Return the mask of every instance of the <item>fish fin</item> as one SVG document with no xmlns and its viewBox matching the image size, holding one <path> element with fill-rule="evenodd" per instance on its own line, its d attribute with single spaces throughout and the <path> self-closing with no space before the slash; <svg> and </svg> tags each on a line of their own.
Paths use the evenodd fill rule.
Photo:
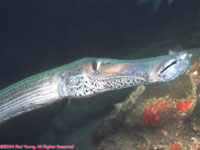
<svg viewBox="0 0 200 150">
<path fill-rule="evenodd" d="M 57 103 L 56 104 L 51 106 L 53 110 L 57 113 L 57 112 L 61 112 L 65 111 L 68 107 L 70 105 L 71 101 L 70 99 L 63 99 L 61 100 Z"/>
<path fill-rule="evenodd" d="M 71 100 L 69 99 L 65 100 L 62 100 L 60 104 L 61 111 L 63 111 L 68 108 L 69 104 L 70 106 Z"/>
</svg>

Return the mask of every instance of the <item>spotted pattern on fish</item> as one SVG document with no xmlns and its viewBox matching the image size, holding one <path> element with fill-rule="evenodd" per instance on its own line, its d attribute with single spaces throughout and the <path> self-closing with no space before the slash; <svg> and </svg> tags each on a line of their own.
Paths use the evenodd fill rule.
<svg viewBox="0 0 200 150">
<path fill-rule="evenodd" d="M 109 91 L 135 86 L 143 84 L 148 84 L 158 82 L 166 82 L 172 80 L 184 71 L 190 66 L 190 59 L 186 50 L 175 54 L 169 55 L 146 59 L 136 60 L 124 60 L 100 58 L 84 58 L 63 66 L 38 74 L 25 79 L 14 84 L 0 91 L 0 123 L 19 115 L 54 103 L 59 101 L 62 99 L 74 99 L 79 98 L 90 97 L 104 92 Z"/>
</svg>

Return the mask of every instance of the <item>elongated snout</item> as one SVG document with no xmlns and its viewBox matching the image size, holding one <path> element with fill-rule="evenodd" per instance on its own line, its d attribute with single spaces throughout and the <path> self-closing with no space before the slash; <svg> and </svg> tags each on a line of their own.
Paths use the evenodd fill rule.
<svg viewBox="0 0 200 150">
<path fill-rule="evenodd" d="M 187 51 L 181 51 L 181 52 L 171 55 L 166 56 L 166 58 L 161 59 L 157 64 L 153 66 L 151 72 L 150 70 L 149 78 L 149 82 L 166 82 L 174 79 L 180 75 L 183 72 L 190 66 L 190 59 Z"/>
</svg>

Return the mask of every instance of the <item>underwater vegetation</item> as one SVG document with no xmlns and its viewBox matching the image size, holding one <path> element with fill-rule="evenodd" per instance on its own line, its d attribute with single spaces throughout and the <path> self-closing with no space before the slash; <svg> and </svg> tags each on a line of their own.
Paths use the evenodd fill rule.
<svg viewBox="0 0 200 150">
<path fill-rule="evenodd" d="M 135 89 L 123 102 L 116 104 L 113 110 L 112 116 L 100 124 L 94 133 L 93 138 L 94 148 L 97 150 L 127 150 L 134 149 L 138 150 L 155 149 L 182 150 L 188 149 L 193 150 L 198 150 L 200 147 L 200 125 L 199 110 L 200 106 L 199 101 L 199 88 L 200 80 L 199 76 L 200 70 L 200 53 L 199 49 L 194 49 L 189 51 L 192 62 L 191 68 L 184 73 L 178 78 L 171 82 L 138 87 L 136 91 Z"/>
</svg>

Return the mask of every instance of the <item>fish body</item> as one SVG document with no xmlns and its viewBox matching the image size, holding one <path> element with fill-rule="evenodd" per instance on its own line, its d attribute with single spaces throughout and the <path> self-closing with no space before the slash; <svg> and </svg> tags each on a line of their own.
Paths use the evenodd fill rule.
<svg viewBox="0 0 200 150">
<path fill-rule="evenodd" d="M 51 104 L 61 100 L 65 98 L 72 99 L 80 98 L 89 97 L 105 92 L 139 85 L 144 84 L 148 84 L 158 82 L 166 82 L 172 80 L 184 71 L 190 66 L 190 59 L 186 50 L 172 55 L 169 55 L 146 59 L 136 60 L 125 60 L 101 58 L 84 58 L 63 66 L 32 76 L 16 83 L 0 91 L 0 123 L 19 115 Z"/>
</svg>

